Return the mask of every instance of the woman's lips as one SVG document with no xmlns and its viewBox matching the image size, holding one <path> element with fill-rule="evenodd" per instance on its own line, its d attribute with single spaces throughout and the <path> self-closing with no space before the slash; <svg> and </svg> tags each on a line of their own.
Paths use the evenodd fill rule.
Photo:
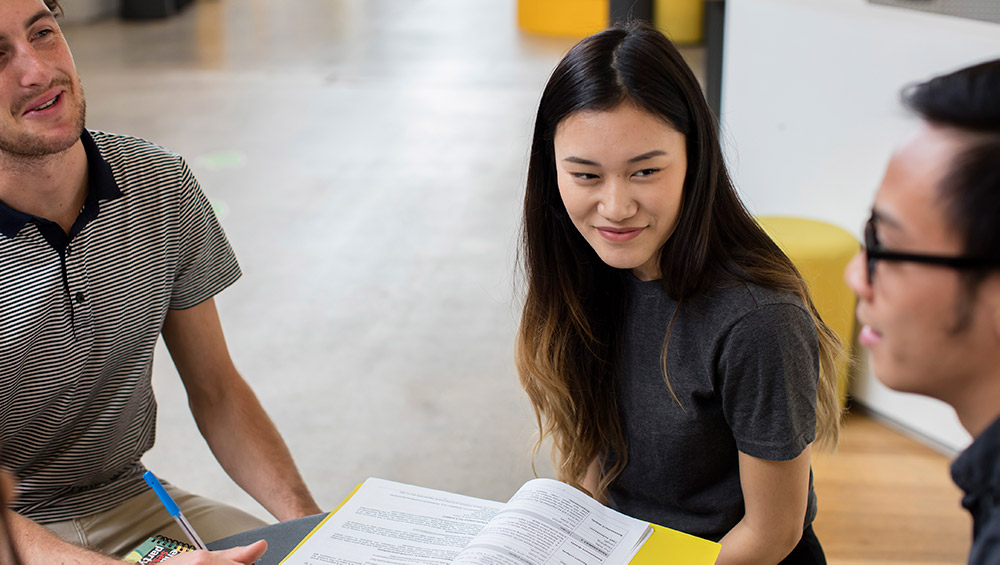
<svg viewBox="0 0 1000 565">
<path fill-rule="evenodd" d="M 858 340 L 863 346 L 870 347 L 877 345 L 882 342 L 883 336 L 869 325 L 864 325 L 859 333 Z"/>
<path fill-rule="evenodd" d="M 613 242 L 623 242 L 631 240 L 638 236 L 644 228 L 622 228 L 596 227 L 597 231 L 606 239 Z"/>
</svg>

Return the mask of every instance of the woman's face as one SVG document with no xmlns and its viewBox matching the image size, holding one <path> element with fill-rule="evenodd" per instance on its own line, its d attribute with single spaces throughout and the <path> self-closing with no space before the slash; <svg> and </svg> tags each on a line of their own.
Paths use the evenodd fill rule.
<svg viewBox="0 0 1000 565">
<path fill-rule="evenodd" d="M 659 267 L 660 250 L 673 232 L 678 219 L 687 164 L 685 136 L 654 115 L 627 103 L 608 111 L 579 111 L 564 118 L 555 129 L 554 144 L 558 187 L 564 205 L 575 226 L 603 261 L 612 267 L 631 270 L 641 281 L 661 278 Z"/>
</svg>

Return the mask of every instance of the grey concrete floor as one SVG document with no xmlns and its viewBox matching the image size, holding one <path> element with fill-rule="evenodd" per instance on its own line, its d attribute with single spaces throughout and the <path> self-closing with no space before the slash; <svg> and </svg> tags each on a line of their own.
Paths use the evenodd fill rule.
<svg viewBox="0 0 1000 565">
<path fill-rule="evenodd" d="M 217 210 L 243 268 L 244 278 L 217 297 L 232 356 L 279 427 L 320 505 L 331 509 L 359 482 L 371 475 L 503 501 L 533 474 L 530 455 L 536 423 L 513 368 L 512 351 L 519 310 L 516 253 L 520 201 L 535 105 L 550 70 L 575 40 L 534 37 L 517 30 L 515 0 L 200 0 L 175 18 L 139 24 L 110 20 L 65 27 L 88 97 L 88 127 L 144 137 L 185 156 Z M 230 481 L 216 463 L 194 426 L 179 379 L 162 344 L 157 354 L 153 378 L 160 404 L 157 444 L 144 460 L 154 472 L 184 488 L 234 504 L 267 519 L 267 513 Z M 547 451 L 535 459 L 539 475 L 552 476 Z M 685 51 L 699 73 L 704 52 L 694 47 Z"/>
</svg>

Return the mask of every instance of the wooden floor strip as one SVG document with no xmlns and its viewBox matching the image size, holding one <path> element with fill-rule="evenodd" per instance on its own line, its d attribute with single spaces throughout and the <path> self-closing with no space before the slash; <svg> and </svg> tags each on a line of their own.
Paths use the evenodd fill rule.
<svg viewBox="0 0 1000 565">
<path fill-rule="evenodd" d="M 971 519 L 960 505 L 961 491 L 952 483 L 949 472 L 950 458 L 856 411 L 847 417 L 838 449 L 834 452 L 813 452 L 814 481 L 819 501 L 819 511 L 814 527 L 826 553 L 830 565 L 894 565 L 909 564 L 932 565 L 960 565 L 966 563 L 971 536 Z"/>
</svg>

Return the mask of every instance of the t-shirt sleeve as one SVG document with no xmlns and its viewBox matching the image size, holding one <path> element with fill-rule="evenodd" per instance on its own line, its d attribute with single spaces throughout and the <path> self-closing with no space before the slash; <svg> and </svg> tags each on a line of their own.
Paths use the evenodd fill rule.
<svg viewBox="0 0 1000 565">
<path fill-rule="evenodd" d="M 817 386 L 819 374 L 818 338 L 812 318 L 802 307 L 793 304 L 781 303 L 760 306 L 744 316 L 731 327 L 722 346 L 718 367 L 719 385 L 724 415 L 731 429 L 739 451 L 760 459 L 781 461 L 795 458 L 815 439 Z"/>
<path fill-rule="evenodd" d="M 207 300 L 231 284 L 242 275 L 234 253 L 216 217 L 211 205 L 202 191 L 197 181 L 185 163 L 181 159 L 181 176 L 179 222 L 179 255 L 169 308 L 174 309 L 187 309 Z"/>
</svg>

